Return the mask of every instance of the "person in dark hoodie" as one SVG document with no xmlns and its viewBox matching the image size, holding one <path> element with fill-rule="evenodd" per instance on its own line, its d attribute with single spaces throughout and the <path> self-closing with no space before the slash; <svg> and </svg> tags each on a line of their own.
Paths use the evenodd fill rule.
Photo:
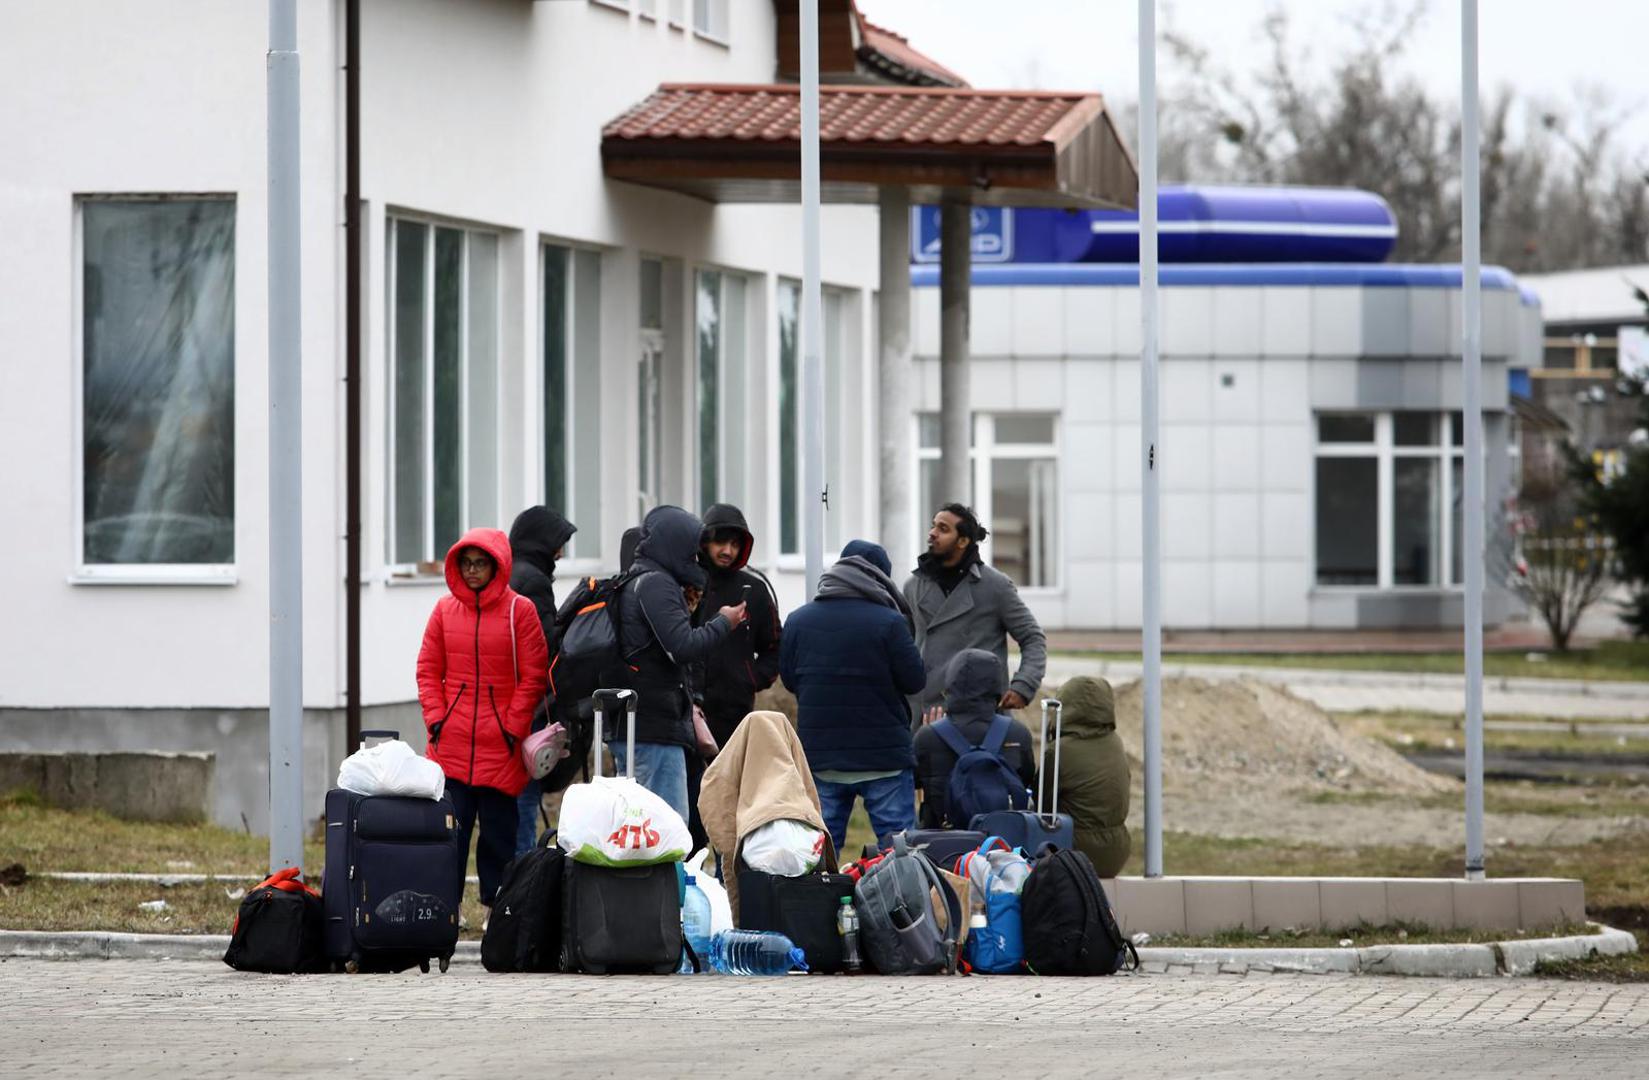
<svg viewBox="0 0 1649 1080">
<path fill-rule="evenodd" d="M 798 700 L 798 730 L 818 792 L 822 816 L 838 849 L 845 843 L 846 828 L 855 799 L 862 798 L 877 837 L 914 827 L 914 764 L 908 697 L 925 685 L 925 667 L 914 641 L 911 612 L 890 576 L 891 563 L 883 547 L 858 539 L 844 547 L 840 560 L 822 575 L 816 597 L 786 619 L 780 646 L 780 676 Z"/>
<path fill-rule="evenodd" d="M 714 504 L 704 512 L 701 557 L 709 578 L 694 616 L 694 626 L 703 625 L 723 607 L 737 605 L 748 597 L 748 620 L 708 654 L 700 668 L 703 713 L 718 746 L 725 744 L 752 708 L 756 694 L 772 685 L 778 674 L 781 631 L 777 600 L 765 576 L 747 567 L 755 543 L 742 512 L 732 505 Z"/>
<path fill-rule="evenodd" d="M 999 704 L 1006 689 L 1006 674 L 1000 661 L 989 651 L 968 648 L 957 654 L 946 667 L 944 716 L 948 718 L 968 744 L 979 748 L 999 714 L 1009 724 L 1000 755 L 1029 791 L 1035 789 L 1036 769 L 1031 732 L 1024 724 L 998 712 Z M 915 737 L 918 785 L 921 790 L 920 827 L 924 829 L 945 829 L 949 781 L 958 756 L 931 724 L 925 724 Z"/>
<path fill-rule="evenodd" d="M 689 675 L 690 666 L 700 662 L 747 619 L 744 605 L 723 606 L 700 626 L 694 627 L 683 590 L 706 588 L 708 574 L 698 560 L 702 524 L 696 516 L 677 506 L 661 506 L 647 514 L 631 567 L 638 575 L 621 590 L 619 601 L 621 648 L 625 661 L 618 677 L 638 694 L 635 779 L 675 808 L 685 822 L 688 818 L 687 755 L 696 748 Z M 621 774 L 628 766 L 623 730 L 609 746 Z"/>
<path fill-rule="evenodd" d="M 545 506 L 537 505 L 522 511 L 513 522 L 508 535 L 513 561 L 509 585 L 514 591 L 532 602 L 539 618 L 551 657 L 556 653 L 555 622 L 557 609 L 553 586 L 556 563 L 562 556 L 566 545 L 577 530 L 563 515 Z M 530 780 L 518 798 L 519 821 L 516 839 L 516 851 L 519 855 L 533 846 L 540 816 L 543 790 L 539 780 Z M 549 709 L 541 707 L 534 712 L 533 731 L 539 730 L 549 722 Z"/>
</svg>

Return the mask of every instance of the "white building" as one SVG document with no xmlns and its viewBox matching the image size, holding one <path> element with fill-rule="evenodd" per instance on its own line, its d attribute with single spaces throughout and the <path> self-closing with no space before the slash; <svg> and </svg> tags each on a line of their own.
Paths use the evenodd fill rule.
<svg viewBox="0 0 1649 1080">
<path fill-rule="evenodd" d="M 603 173 L 602 128 L 669 82 L 769 85 L 794 34 L 795 0 L 472 0 L 361 0 L 361 192 L 364 202 L 361 697 L 369 725 L 420 731 L 412 669 L 424 621 L 445 585 L 434 566 L 464 526 L 507 524 L 525 505 L 558 504 L 579 527 L 564 575 L 612 568 L 622 531 L 656 503 L 741 503 L 758 537 L 755 564 L 772 576 L 787 610 L 802 599 L 796 312 L 801 269 L 799 211 L 792 205 L 739 205 L 617 181 Z M 165 9 L 87 0 L 9 8 L 0 21 L 0 217 L 10 256 L 0 269 L 0 486 L 16 616 L 0 627 L 0 747 L 215 751 L 217 820 L 264 827 L 268 633 L 264 11 L 262 5 L 178 0 Z M 1458 621 L 1457 546 L 1443 510 L 1458 490 L 1448 415 L 1458 404 L 1453 288 L 1355 283 L 1179 283 L 1165 270 L 1163 439 L 1166 620 L 1173 626 L 1381 626 Z M 974 292 L 977 503 L 997 533 L 990 550 L 1050 627 L 1129 627 L 1138 623 L 1138 294 L 1080 266 L 999 286 L 984 271 Z M 306 797 L 316 808 L 341 756 L 345 692 L 346 368 L 344 0 L 303 0 L 299 15 L 302 91 Z M 873 205 L 824 208 L 827 455 L 832 497 L 826 548 L 879 530 L 876 309 L 882 229 Z M 824 6 L 823 65 L 836 82 L 956 85 L 956 78 L 843 3 Z M 1502 365 L 1530 339 L 1513 292 L 1485 293 L 1491 439 L 1504 409 Z M 937 403 L 937 302 L 918 275 L 911 449 Z M 895 550 L 914 551 L 930 499 L 924 491 Z"/>
</svg>

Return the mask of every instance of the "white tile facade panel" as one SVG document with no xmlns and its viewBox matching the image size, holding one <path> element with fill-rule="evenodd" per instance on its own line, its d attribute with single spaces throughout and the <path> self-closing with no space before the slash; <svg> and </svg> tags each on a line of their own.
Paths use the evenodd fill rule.
<svg viewBox="0 0 1649 1080">
<path fill-rule="evenodd" d="M 1363 341 L 1362 356 L 1398 356 L 1406 354 L 1409 348 L 1408 317 L 1409 289 L 1400 287 L 1368 287 L 1360 289 L 1363 300 Z"/>
<path fill-rule="evenodd" d="M 1446 354 L 1449 330 L 1447 295 L 1444 290 L 1427 287 L 1410 288 L 1409 301 L 1409 354 L 1419 357 L 1436 357 Z"/>
<path fill-rule="evenodd" d="M 973 359 L 970 366 L 970 398 L 976 411 L 987 411 L 993 408 L 1012 408 L 1016 398 L 1015 372 L 1013 361 L 1005 359 Z"/>
<path fill-rule="evenodd" d="M 1163 557 L 1168 560 L 1206 560 L 1212 556 L 1212 505 L 1206 493 L 1189 494 L 1164 492 L 1161 497 L 1161 528 Z"/>
<path fill-rule="evenodd" d="M 1358 374 L 1357 361 L 1350 359 L 1315 359 L 1308 363 L 1310 401 L 1313 410 L 1330 409 L 1350 409 L 1358 407 Z"/>
<path fill-rule="evenodd" d="M 935 287 L 912 288 L 914 325 L 912 331 L 914 353 L 919 356 L 937 357 L 939 353 L 939 290 Z"/>
<path fill-rule="evenodd" d="M 1109 628 L 1115 625 L 1115 577 L 1113 564 L 1107 561 L 1070 559 L 1066 563 L 1065 584 L 1067 625 L 1072 628 L 1095 629 Z"/>
<path fill-rule="evenodd" d="M 1116 347 L 1116 289 L 1105 287 L 1062 287 L 1047 291 L 1059 293 L 1063 306 L 1061 316 L 1066 355 L 1077 357 L 1114 355 Z"/>
<path fill-rule="evenodd" d="M 971 355 L 982 357 L 1000 357 L 1010 355 L 1012 346 L 1012 289 L 986 286 L 972 288 L 970 300 L 971 304 L 969 337 Z"/>
<path fill-rule="evenodd" d="M 1068 422 L 1081 421 L 1109 422 L 1114 417 L 1114 401 L 1113 372 L 1117 362 L 1111 359 L 1072 358 L 1064 363 L 1064 373 L 1066 402 L 1062 411 Z"/>
<path fill-rule="evenodd" d="M 1103 559 L 1112 557 L 1114 537 L 1110 519 L 1112 509 L 1109 497 L 1101 493 L 1068 494 L 1063 507 L 1067 559 Z"/>
<path fill-rule="evenodd" d="M 1311 417 L 1309 366 L 1313 362 L 1305 360 L 1266 358 L 1259 366 L 1260 393 L 1259 397 L 1260 419 L 1267 422 L 1302 423 Z"/>
<path fill-rule="evenodd" d="M 1140 449 L 1141 429 L 1139 423 L 1129 424 L 1116 424 L 1111 428 L 1114 448 L 1114 486 L 1117 491 L 1141 491 Z"/>
<path fill-rule="evenodd" d="M 1217 422 L 1230 422 L 1255 423 L 1261 419 L 1261 399 L 1260 361 L 1253 359 L 1233 359 L 1217 359 L 1213 362 L 1212 395 L 1212 417 Z"/>
<path fill-rule="evenodd" d="M 1222 425 L 1213 429 L 1211 453 L 1213 470 L 1213 490 L 1217 492 L 1243 491 L 1256 493 L 1261 487 L 1261 429 L 1257 426 Z"/>
<path fill-rule="evenodd" d="M 1309 499 L 1306 493 L 1287 493 L 1265 492 L 1260 499 L 1262 554 L 1267 559 L 1308 559 L 1312 557 L 1310 547 L 1314 531 L 1309 514 Z"/>
<path fill-rule="evenodd" d="M 1326 629 L 1355 629 L 1357 625 L 1357 604 L 1355 595 L 1336 593 L 1319 593 L 1308 595 L 1308 618 L 1310 627 Z"/>
<path fill-rule="evenodd" d="M 915 361 L 917 380 L 917 401 L 915 405 L 918 412 L 937 412 L 940 406 L 939 362 L 935 359 L 924 359 Z"/>
<path fill-rule="evenodd" d="M 1208 423 L 1212 417 L 1212 381 L 1213 362 L 1207 359 L 1176 359 L 1162 360 L 1160 367 L 1160 387 L 1159 410 L 1162 423 Z"/>
<path fill-rule="evenodd" d="M 1482 352 L 1483 356 L 1505 357 L 1512 351 L 1515 340 L 1512 323 L 1518 304 L 1518 296 L 1514 291 L 1496 289 L 1482 291 Z"/>
<path fill-rule="evenodd" d="M 1113 564 L 1115 580 L 1114 595 L 1115 618 L 1114 625 L 1119 628 L 1137 628 L 1143 625 L 1142 586 L 1143 564 L 1137 559 L 1119 561 Z"/>
<path fill-rule="evenodd" d="M 1088 423 L 1068 422 L 1062 425 L 1063 447 L 1061 466 L 1064 489 L 1069 497 L 1081 493 L 1110 491 L 1114 483 L 1115 451 L 1110 427 L 1103 423 Z"/>
<path fill-rule="evenodd" d="M 1262 564 L 1259 609 L 1261 626 L 1271 628 L 1296 628 L 1305 626 L 1309 623 L 1310 562 L 1302 560 L 1268 561 Z"/>
<path fill-rule="evenodd" d="M 1261 289 L 1262 297 L 1262 353 L 1269 357 L 1304 357 L 1310 355 L 1312 342 L 1312 293 L 1310 287 L 1296 286 L 1266 286 Z"/>
<path fill-rule="evenodd" d="M 1361 290 L 1353 287 L 1333 287 L 1313 286 L 1310 290 L 1312 294 L 1312 322 L 1311 355 L 1320 357 L 1337 356 L 1349 357 L 1359 355 L 1363 346 L 1362 305 Z"/>
<path fill-rule="evenodd" d="M 1161 349 L 1164 356 L 1209 357 L 1213 352 L 1213 315 L 1215 290 L 1207 287 L 1191 286 L 1160 289 L 1161 315 Z"/>
<path fill-rule="evenodd" d="M 1304 493 L 1309 490 L 1313 473 L 1314 438 L 1312 426 L 1303 424 L 1290 425 L 1269 425 L 1260 429 L 1260 486 L 1264 491 Z"/>
<path fill-rule="evenodd" d="M 1113 515 L 1110 523 L 1114 540 L 1114 551 L 1118 559 L 1139 561 L 1142 557 L 1142 539 L 1141 530 L 1142 496 L 1137 493 L 1117 492 L 1112 499 Z"/>
<path fill-rule="evenodd" d="M 1257 493 L 1220 491 L 1213 494 L 1213 548 L 1216 559 L 1257 559 L 1262 557 L 1260 519 L 1261 496 Z"/>
<path fill-rule="evenodd" d="M 1213 564 L 1212 626 L 1231 629 L 1258 627 L 1261 621 L 1260 605 L 1262 564 L 1254 561 L 1223 561 Z"/>
<path fill-rule="evenodd" d="M 1204 561 L 1177 562 L 1168 561 L 1163 565 L 1162 612 L 1165 627 L 1190 629 L 1211 626 L 1213 619 L 1212 588 L 1212 565 Z"/>
<path fill-rule="evenodd" d="M 1065 408 L 1067 401 L 1064 375 L 1067 364 L 1061 360 L 1049 359 L 1020 359 L 1013 362 L 1014 406 L 1019 409 L 1058 412 Z"/>
<path fill-rule="evenodd" d="M 1141 362 L 1137 355 L 1119 356 L 1113 362 L 1114 403 L 1113 416 L 1117 421 L 1138 423 L 1141 418 L 1140 384 Z"/>
<path fill-rule="evenodd" d="M 1121 357 L 1137 357 L 1141 348 L 1141 324 L 1140 291 L 1137 287 L 1120 287 L 1115 289 L 1115 353 Z M 1159 299 L 1159 313 L 1161 308 Z"/>
<path fill-rule="evenodd" d="M 1017 287 L 1006 291 L 1011 292 L 1012 314 L 1012 354 L 1023 357 L 1061 357 L 1070 352 L 1066 344 L 1064 331 L 1063 290 L 1049 287 Z"/>
<path fill-rule="evenodd" d="M 1213 355 L 1217 357 L 1252 357 L 1261 354 L 1263 336 L 1262 331 L 1264 302 L 1262 288 L 1230 286 L 1213 290 L 1214 304 Z"/>
<path fill-rule="evenodd" d="M 1207 492 L 1212 485 L 1213 462 L 1211 458 L 1214 429 L 1206 426 L 1175 424 L 1162 426 L 1159 430 L 1159 466 L 1161 470 L 1161 487 L 1163 491 L 1188 492 Z"/>
</svg>

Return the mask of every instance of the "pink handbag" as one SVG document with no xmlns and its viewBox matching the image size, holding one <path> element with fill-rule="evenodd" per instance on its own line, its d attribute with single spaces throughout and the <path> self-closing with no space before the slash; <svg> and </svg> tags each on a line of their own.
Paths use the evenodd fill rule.
<svg viewBox="0 0 1649 1080">
<path fill-rule="evenodd" d="M 558 761 L 569 756 L 570 752 L 568 748 L 569 734 L 560 723 L 556 722 L 530 734 L 522 743 L 523 763 L 532 780 L 540 780 L 552 770 Z"/>
</svg>

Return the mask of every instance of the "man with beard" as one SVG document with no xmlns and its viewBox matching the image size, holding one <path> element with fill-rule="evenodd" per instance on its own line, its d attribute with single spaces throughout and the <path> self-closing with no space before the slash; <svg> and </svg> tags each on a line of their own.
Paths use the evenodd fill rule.
<svg viewBox="0 0 1649 1080">
<path fill-rule="evenodd" d="M 747 566 L 755 543 L 742 512 L 734 506 L 716 503 L 704 512 L 700 551 L 709 579 L 694 615 L 694 626 L 701 626 L 723 607 L 748 602 L 747 621 L 715 647 L 703 662 L 700 683 L 703 714 L 718 746 L 724 745 L 753 707 L 756 694 L 772 685 L 778 674 L 781 629 L 776 598 L 765 576 Z"/>
<path fill-rule="evenodd" d="M 951 659 L 967 648 L 982 649 L 995 655 L 1007 673 L 1007 637 L 1012 637 L 1019 646 L 1021 661 L 998 705 L 1004 711 L 1026 708 L 1040 684 L 1046 667 L 1045 635 L 1008 577 L 983 562 L 979 546 L 989 533 L 969 507 L 954 502 L 937 510 L 928 537 L 928 551 L 919 558 L 917 569 L 904 585 L 904 595 L 914 616 L 916 642 L 926 664 L 928 682 L 914 704 L 923 720 L 944 704 L 944 674 Z"/>
<path fill-rule="evenodd" d="M 509 587 L 533 604 L 539 618 L 551 658 L 556 653 L 555 622 L 557 608 L 553 585 L 556 565 L 577 528 L 562 515 L 546 506 L 538 505 L 526 509 L 519 514 L 510 528 L 509 540 L 513 561 Z M 533 847 L 541 811 L 542 785 L 539 780 L 530 780 L 518 797 L 517 855 Z M 549 722 L 549 708 L 541 706 L 534 713 L 532 730 L 539 730 Z"/>
<path fill-rule="evenodd" d="M 798 701 L 797 727 L 817 789 L 822 817 L 838 849 L 842 848 L 854 800 L 862 797 L 876 837 L 914 828 L 914 756 L 908 696 L 920 691 L 926 675 L 912 635 L 910 610 L 889 575 L 892 565 L 883 547 L 857 539 L 844 548 L 840 560 L 822 575 L 815 599 L 790 615 L 784 627 L 780 656 L 780 675 Z"/>
</svg>

